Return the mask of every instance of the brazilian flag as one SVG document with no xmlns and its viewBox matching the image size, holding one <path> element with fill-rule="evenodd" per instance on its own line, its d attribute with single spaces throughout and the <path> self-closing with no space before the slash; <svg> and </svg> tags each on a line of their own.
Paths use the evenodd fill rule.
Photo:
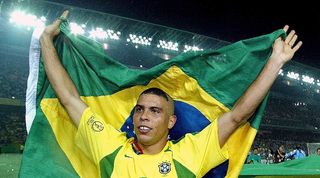
<svg viewBox="0 0 320 178">
<path fill-rule="evenodd" d="M 133 137 L 132 110 L 140 93 L 147 88 L 156 87 L 160 88 L 169 94 L 175 101 L 175 110 L 177 117 L 177 122 L 175 126 L 170 132 L 170 139 L 177 140 L 185 134 L 191 132 L 199 132 L 215 119 L 231 109 L 236 102 L 258 75 L 267 61 L 272 51 L 272 45 L 276 38 L 286 33 L 282 30 L 278 30 L 270 34 L 240 41 L 216 50 L 184 53 L 172 59 L 146 70 L 129 68 L 106 55 L 101 44 L 81 36 L 74 36 L 70 32 L 66 21 L 60 26 L 62 33 L 55 39 L 54 43 L 61 61 L 77 88 L 83 101 L 115 128 L 127 133 L 128 137 Z M 99 177 L 98 169 L 82 152 L 75 144 L 75 136 L 77 129 L 69 118 L 66 112 L 58 100 L 46 76 L 41 58 L 39 44 L 39 31 L 35 31 L 30 49 L 30 73 L 28 81 L 26 118 L 29 131 L 20 171 L 20 177 L 65 177 L 69 178 L 78 177 L 92 178 Z M 230 159 L 209 172 L 205 177 L 238 177 L 258 129 L 266 103 L 266 98 L 249 121 L 236 130 L 227 142 Z"/>
</svg>

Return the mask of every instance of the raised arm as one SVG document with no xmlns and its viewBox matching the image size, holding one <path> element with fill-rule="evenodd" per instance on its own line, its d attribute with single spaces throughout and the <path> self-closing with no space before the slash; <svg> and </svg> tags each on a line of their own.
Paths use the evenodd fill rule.
<svg viewBox="0 0 320 178">
<path fill-rule="evenodd" d="M 293 29 L 289 34 L 285 40 L 282 40 L 280 36 L 273 44 L 273 50 L 271 55 L 267 63 L 259 75 L 246 91 L 239 99 L 231 110 L 231 111 L 224 114 L 219 118 L 218 123 L 218 134 L 220 146 L 222 147 L 230 136 L 240 125 L 248 120 L 253 114 L 266 95 L 269 90 L 277 77 L 280 70 L 286 62 L 292 59 L 295 52 L 301 47 L 302 43 L 301 40 L 296 44 L 297 36 Z M 283 30 L 287 32 L 289 26 L 286 25 Z"/>
<path fill-rule="evenodd" d="M 53 43 L 53 38 L 60 33 L 59 27 L 63 19 L 67 18 L 69 11 L 64 11 L 61 17 L 51 24 L 46 27 L 40 39 L 41 49 L 42 54 L 44 61 L 45 70 L 51 85 L 53 88 L 59 100 L 64 107 L 75 124 L 78 126 L 80 122 L 81 116 L 86 107 L 85 103 L 81 100 L 78 92 L 73 82 L 63 66 L 60 61 Z"/>
</svg>

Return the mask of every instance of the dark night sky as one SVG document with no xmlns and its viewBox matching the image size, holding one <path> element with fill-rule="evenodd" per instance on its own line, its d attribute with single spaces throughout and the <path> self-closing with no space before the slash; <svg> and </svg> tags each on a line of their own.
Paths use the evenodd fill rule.
<svg viewBox="0 0 320 178">
<path fill-rule="evenodd" d="M 252 2 L 224 0 L 216 1 L 213 0 L 197 1 L 140 0 L 97 0 L 91 1 L 79 0 L 75 1 L 67 0 L 52 0 L 65 4 L 99 11 L 158 24 L 221 39 L 232 42 L 265 34 L 272 32 L 283 27 L 286 23 L 296 30 L 300 38 L 304 43 L 302 47 L 298 52 L 294 60 L 315 67 L 320 68 L 320 50 L 317 49 L 317 44 L 320 39 L 320 11 L 318 7 L 315 3 L 299 1 L 299 4 L 292 1 L 287 3 L 273 0 Z"/>
</svg>

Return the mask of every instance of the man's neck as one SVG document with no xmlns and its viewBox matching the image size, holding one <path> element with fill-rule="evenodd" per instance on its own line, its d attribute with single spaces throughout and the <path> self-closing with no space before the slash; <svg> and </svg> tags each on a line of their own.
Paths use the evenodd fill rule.
<svg viewBox="0 0 320 178">
<path fill-rule="evenodd" d="M 138 141 L 137 140 L 138 147 L 142 149 L 143 154 L 146 154 L 151 155 L 160 153 L 166 145 L 167 144 L 167 140 L 163 141 L 159 141 L 158 143 L 151 145 L 145 145 L 141 143 Z"/>
</svg>

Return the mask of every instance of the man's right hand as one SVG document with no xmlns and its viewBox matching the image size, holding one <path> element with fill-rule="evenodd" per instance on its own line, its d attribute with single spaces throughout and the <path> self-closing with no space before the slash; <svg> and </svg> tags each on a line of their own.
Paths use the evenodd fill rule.
<svg viewBox="0 0 320 178">
<path fill-rule="evenodd" d="M 72 119 L 76 126 L 78 126 L 83 112 L 87 106 L 81 99 L 77 90 L 77 89 L 69 75 L 61 63 L 58 55 L 53 43 L 53 38 L 61 32 L 59 27 L 63 20 L 67 18 L 69 11 L 65 10 L 60 18 L 55 21 L 51 24 L 46 27 L 40 39 L 41 49 L 43 59 L 46 73 L 49 81 L 57 96 L 60 102 L 64 107 L 67 111 L 71 119 Z"/>
<path fill-rule="evenodd" d="M 65 20 L 68 16 L 69 12 L 68 10 L 65 10 L 60 17 L 51 24 L 46 27 L 43 32 L 41 36 L 41 38 L 49 38 L 47 39 L 53 40 L 54 37 L 60 33 L 60 29 L 59 27 L 63 20 L 64 18 Z"/>
</svg>

